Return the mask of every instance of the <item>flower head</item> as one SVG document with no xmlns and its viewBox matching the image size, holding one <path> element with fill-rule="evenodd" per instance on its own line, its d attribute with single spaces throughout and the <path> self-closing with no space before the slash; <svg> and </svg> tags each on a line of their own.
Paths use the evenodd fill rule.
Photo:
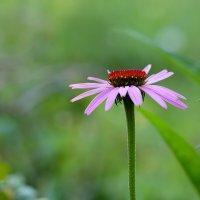
<svg viewBox="0 0 200 200">
<path fill-rule="evenodd" d="M 180 101 L 180 98 L 185 99 L 185 97 L 178 93 L 170 89 L 163 86 L 155 85 L 153 84 L 167 78 L 173 75 L 173 72 L 168 72 L 167 70 L 163 70 L 158 73 L 152 75 L 148 77 L 148 74 L 151 68 L 151 65 L 147 65 L 143 70 L 127 70 L 111 71 L 113 72 L 108 71 L 108 80 L 103 80 L 99 78 L 93 77 L 88 77 L 88 80 L 95 82 L 85 83 L 72 84 L 69 86 L 73 89 L 91 89 L 87 91 L 72 99 L 71 102 L 74 102 L 81 99 L 91 95 L 98 94 L 90 103 L 86 109 L 85 112 L 86 115 L 90 115 L 102 102 L 106 100 L 105 106 L 105 110 L 108 111 L 112 106 L 115 102 L 119 101 L 128 96 L 129 96 L 135 106 L 141 106 L 143 102 L 144 93 L 148 95 L 159 104 L 163 108 L 167 109 L 167 102 L 172 105 L 181 109 L 187 109 L 187 105 Z"/>
</svg>

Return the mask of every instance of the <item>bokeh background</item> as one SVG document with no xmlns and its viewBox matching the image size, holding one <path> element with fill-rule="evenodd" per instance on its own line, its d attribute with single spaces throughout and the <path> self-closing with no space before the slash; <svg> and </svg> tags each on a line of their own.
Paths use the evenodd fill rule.
<svg viewBox="0 0 200 200">
<path fill-rule="evenodd" d="M 137 68 L 141 69 L 150 63 L 154 65 L 151 73 L 167 68 L 175 72 L 175 76 L 159 84 L 167 86 L 183 94 L 188 98 L 187 102 L 189 109 L 184 111 L 169 106 L 167 112 L 146 96 L 143 107 L 159 116 L 178 132 L 200 152 L 200 127 L 199 123 L 200 103 L 200 87 L 178 69 L 156 49 L 126 34 L 126 30 L 136 31 L 149 38 L 167 52 L 178 54 L 183 58 L 191 60 L 197 67 L 200 60 L 199 25 L 200 14 L 199 10 L 200 4 L 199 0 L 170 0 L 166 1 L 152 0 L 111 0 L 107 1 L 77 0 L 0 0 L 0 157 L 1 161 L 0 174 L 1 178 L 0 199 L 35 200 L 35 199 L 62 200 L 128 200 L 128 180 L 125 115 L 122 105 L 113 107 L 111 111 L 104 112 L 103 105 L 99 108 L 89 117 L 83 116 L 84 109 L 92 98 L 88 98 L 72 104 L 68 101 L 81 91 L 70 90 L 67 86 L 71 83 L 84 82 L 88 76 L 97 76 L 106 80 L 106 70 Z M 136 110 L 137 150 L 137 191 L 139 200 L 199 200 L 197 193 L 172 153 L 154 128 L 140 113 Z"/>
</svg>

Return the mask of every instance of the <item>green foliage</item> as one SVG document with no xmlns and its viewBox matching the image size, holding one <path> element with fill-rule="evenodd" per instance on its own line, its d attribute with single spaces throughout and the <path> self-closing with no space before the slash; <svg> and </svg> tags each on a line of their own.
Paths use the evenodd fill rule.
<svg viewBox="0 0 200 200">
<path fill-rule="evenodd" d="M 37 200 L 37 191 L 32 187 L 25 184 L 24 177 L 19 175 L 15 175 L 11 174 L 13 175 L 9 175 L 4 181 L 0 182 L 0 199 L 3 200 L 11 200 L 15 199 L 16 200 Z"/>
<path fill-rule="evenodd" d="M 188 176 L 189 178 L 192 182 L 200 195 L 200 156 L 195 149 L 178 134 L 163 121 L 158 117 L 149 112 L 142 109 L 141 110 L 142 114 L 153 124 L 169 147 L 173 152 Z"/>
<path fill-rule="evenodd" d="M 9 170 L 9 168 L 8 164 L 5 163 L 0 161 L 0 181 L 4 179 L 5 179 L 8 174 Z"/>
<path fill-rule="evenodd" d="M 140 42 L 145 38 L 134 40 L 118 34 L 113 34 L 113 30 L 125 30 L 125 28 L 137 30 L 152 38 L 156 38 L 159 32 L 171 25 L 181 29 L 187 39 L 186 45 L 174 53 L 188 57 L 192 60 L 199 60 L 199 31 L 196 20 L 200 18 L 199 13 L 200 2 L 195 0 L 187 1 L 134 1 L 130 0 L 124 1 L 118 0 L 102 1 L 80 0 L 7 0 L 1 1 L 0 10 L 0 137 L 0 158 L 10 166 L 11 173 L 22 174 L 27 183 L 21 182 L 22 189 L 27 185 L 37 191 L 38 195 L 53 200 L 73 199 L 90 200 L 119 200 L 128 198 L 126 143 L 124 110 L 120 104 L 109 112 L 105 113 L 102 107 L 96 110 L 92 116 L 86 118 L 83 114 L 84 109 L 92 98 L 88 98 L 73 104 L 68 101 L 80 92 L 67 89 L 69 84 L 85 80 L 87 76 L 95 76 L 106 78 L 106 70 L 123 69 L 132 68 L 136 66 L 141 70 L 146 64 L 153 63 L 152 73 L 161 70 L 163 66 L 178 65 L 180 59 L 157 48 L 149 48 L 146 44 L 150 41 L 150 46 L 153 47 L 152 40 Z M 199 199 L 175 162 L 169 157 L 168 163 L 160 168 L 160 162 L 167 162 L 163 157 L 166 152 L 160 145 L 160 141 L 144 121 L 137 116 L 138 131 L 137 138 L 138 167 L 137 172 L 139 193 L 142 199 L 154 200 L 159 199 L 166 200 L 170 199 L 193 200 Z M 174 78 L 162 83 L 168 84 L 188 98 L 189 109 L 183 113 L 173 108 L 164 114 L 167 121 L 173 121 L 186 139 L 197 146 L 199 142 L 199 115 L 200 111 L 199 100 L 199 87 L 177 74 Z M 199 65 L 184 61 L 179 67 L 186 69 L 185 73 L 192 69 L 198 71 Z M 144 105 L 163 115 L 163 110 L 149 99 Z M 10 187 L 5 187 L 0 197 L 16 195 L 16 190 Z M 192 75 L 194 80 L 199 80 L 199 73 L 193 70 Z M 5 177 L 6 166 L 2 171 Z M 168 177 L 168 170 L 173 175 Z"/>
</svg>

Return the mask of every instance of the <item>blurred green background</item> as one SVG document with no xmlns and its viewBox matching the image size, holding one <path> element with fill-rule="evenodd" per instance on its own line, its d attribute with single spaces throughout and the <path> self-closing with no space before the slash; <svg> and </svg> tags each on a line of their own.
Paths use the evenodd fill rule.
<svg viewBox="0 0 200 200">
<path fill-rule="evenodd" d="M 0 146 L 1 172 L 1 185 L 0 199 L 8 199 L 29 200 L 38 198 L 52 200 L 128 200 L 128 178 L 126 140 L 126 127 L 124 110 L 122 105 L 116 106 L 106 113 L 101 105 L 89 118 L 82 113 L 92 97 L 80 101 L 72 104 L 68 100 L 82 92 L 68 89 L 70 83 L 84 82 L 88 76 L 95 76 L 106 79 L 106 70 L 137 68 L 141 69 L 150 63 L 154 65 L 151 73 L 167 68 L 175 72 L 174 76 L 160 84 L 176 90 L 188 98 L 187 102 L 189 109 L 185 111 L 169 106 L 167 112 L 147 97 L 142 107 L 158 115 L 177 131 L 200 152 L 200 127 L 199 123 L 200 101 L 200 87 L 176 68 L 154 48 L 143 43 L 123 33 L 124 30 L 134 30 L 152 39 L 163 49 L 171 53 L 176 53 L 198 64 L 200 51 L 199 38 L 200 1 L 172 0 L 165 1 L 153 0 L 106 0 L 97 1 L 85 0 L 0 0 Z M 137 135 L 137 188 L 138 200 L 199 200 L 194 188 L 171 152 L 152 126 L 140 113 L 136 111 Z M 9 175 L 5 177 L 7 169 L 5 165 L 9 166 Z"/>
</svg>

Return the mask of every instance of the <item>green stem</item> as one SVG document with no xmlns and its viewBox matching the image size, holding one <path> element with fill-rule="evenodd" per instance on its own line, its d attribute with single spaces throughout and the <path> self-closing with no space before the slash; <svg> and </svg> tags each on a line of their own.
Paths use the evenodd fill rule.
<svg viewBox="0 0 200 200">
<path fill-rule="evenodd" d="M 125 97 L 124 100 L 124 104 L 126 116 L 127 121 L 128 133 L 128 150 L 129 168 L 129 186 L 130 200 L 136 200 L 135 180 L 135 173 L 136 169 L 135 166 L 136 154 L 135 135 L 135 124 L 134 109 L 134 105 L 129 97 Z"/>
</svg>

